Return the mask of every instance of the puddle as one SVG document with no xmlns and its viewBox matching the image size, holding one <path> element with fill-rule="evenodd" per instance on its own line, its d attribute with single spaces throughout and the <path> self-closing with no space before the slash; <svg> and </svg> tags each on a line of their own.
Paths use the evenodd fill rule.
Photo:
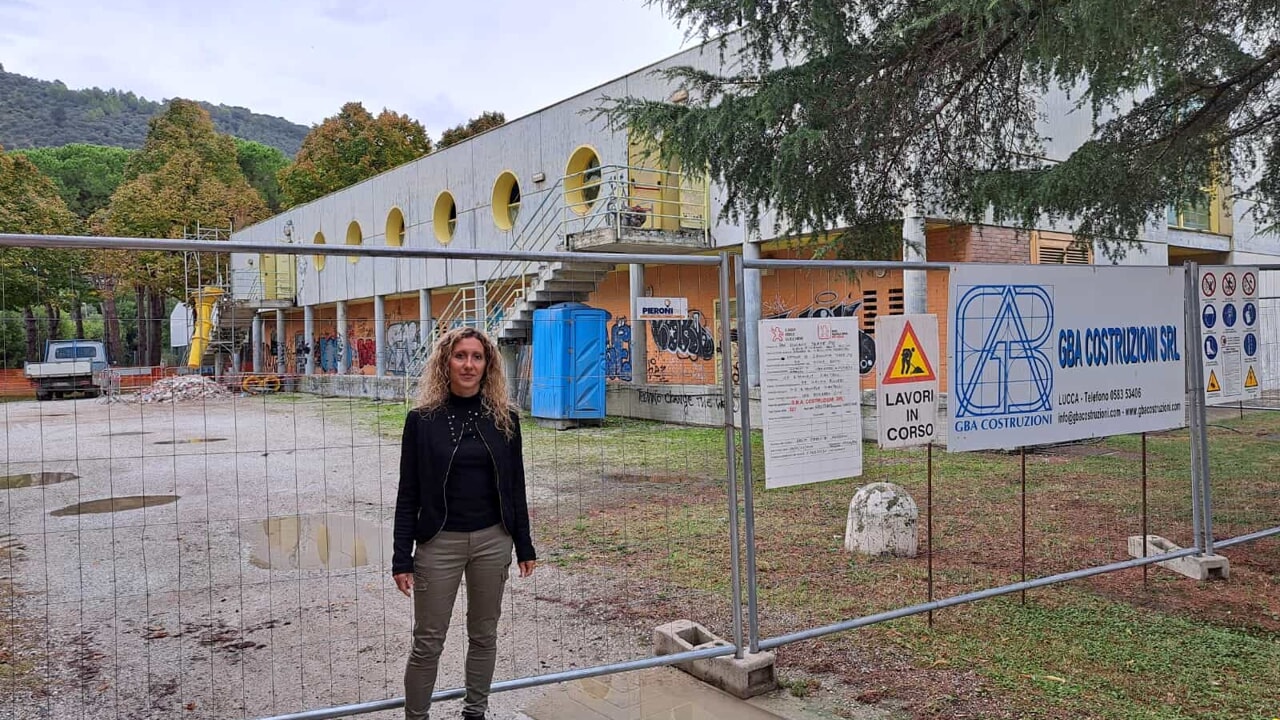
<svg viewBox="0 0 1280 720">
<path fill-rule="evenodd" d="M 38 472 L 4 476 L 0 476 L 0 488 L 9 489 L 22 488 L 55 484 L 80 478 L 77 474 L 66 472 Z"/>
<path fill-rule="evenodd" d="M 69 506 L 50 512 L 51 516 L 58 517 L 126 511 L 169 504 L 176 502 L 180 496 L 172 495 L 137 495 L 88 501 Z"/>
<path fill-rule="evenodd" d="M 261 569 L 293 570 L 326 569 L 330 570 L 356 568 L 380 562 L 390 554 L 390 530 L 368 521 L 341 514 L 318 514 L 284 517 L 241 523 L 240 536 L 250 547 L 249 564 Z"/>
<path fill-rule="evenodd" d="M 208 442 L 216 442 L 225 441 L 227 438 L 218 438 L 198 438 L 171 440 L 157 441 L 155 444 L 167 445 L 182 444 L 200 444 Z"/>
</svg>

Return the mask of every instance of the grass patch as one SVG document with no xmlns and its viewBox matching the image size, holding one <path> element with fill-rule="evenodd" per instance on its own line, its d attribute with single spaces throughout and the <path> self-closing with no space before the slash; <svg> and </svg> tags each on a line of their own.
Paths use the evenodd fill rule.
<svg viewBox="0 0 1280 720">
<path fill-rule="evenodd" d="M 1230 549 L 1231 581 L 1200 583 L 1151 567 L 1146 585 L 1139 569 L 1031 592 L 1025 608 L 1012 596 L 939 612 L 932 630 L 918 616 L 780 649 L 780 670 L 833 675 L 851 698 L 903 707 L 916 716 L 995 718 L 1272 718 L 1280 711 L 1274 698 L 1280 683 L 1280 542 L 1271 539 Z M 630 621 L 663 622 L 688 614 L 724 635 L 728 604 L 729 562 L 724 431 L 610 417 L 603 426 L 556 432 L 524 417 L 523 430 L 540 554 L 559 568 L 625 581 L 618 596 L 599 600 Z M 864 476 L 766 492 L 761 435 L 755 433 L 752 450 L 761 635 L 768 637 L 921 602 L 927 598 L 924 528 L 926 454 L 921 450 L 885 452 L 864 444 Z M 1027 571 L 1030 578 L 1126 559 L 1125 538 L 1141 533 L 1141 437 L 1129 436 L 1027 452 Z M 933 452 L 934 597 L 942 598 L 1014 581 L 1021 577 L 1022 458 L 1017 454 Z M 1273 469 L 1280 463 L 1280 412 L 1214 420 L 1210 433 L 1215 528 L 1220 538 L 1270 527 L 1280 518 L 1280 488 Z M 853 557 L 842 549 L 848 501 L 859 486 L 879 480 L 904 486 L 920 506 L 920 556 L 911 560 Z M 1148 436 L 1146 469 L 1149 531 L 1186 545 L 1191 529 L 1188 435 L 1184 430 Z M 404 405 L 341 400 L 347 412 L 367 413 L 367 422 L 385 437 L 399 439 Z M 806 694 L 809 681 L 796 680 L 789 691 Z"/>
</svg>

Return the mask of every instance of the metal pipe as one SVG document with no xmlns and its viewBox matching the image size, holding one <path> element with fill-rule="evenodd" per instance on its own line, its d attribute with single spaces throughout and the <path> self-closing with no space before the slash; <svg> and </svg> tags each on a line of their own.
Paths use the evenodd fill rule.
<svg viewBox="0 0 1280 720">
<path fill-rule="evenodd" d="M 695 660 L 725 656 L 733 653 L 735 649 L 726 645 L 611 664 L 496 682 L 491 685 L 491 692 L 504 692 L 618 673 L 671 665 Z M 260 720 L 325 720 L 400 708 L 405 704 L 402 697 L 273 716 Z M 433 703 L 462 697 L 465 693 L 464 687 L 434 692 L 432 698 Z"/>
<path fill-rule="evenodd" d="M 1220 541 L 1216 543 L 1216 548 L 1223 548 L 1270 537 L 1280 535 L 1280 526 L 1276 526 L 1268 529 L 1258 531 L 1226 540 Z"/>
<path fill-rule="evenodd" d="M 1185 548 L 1177 551 L 1064 573 L 964 594 L 941 600 L 915 605 L 763 640 L 760 644 L 761 649 L 769 649 L 791 643 L 814 639 L 819 637 L 953 606 L 1097 575 L 1180 558 L 1196 554 L 1198 550 L 1194 548 Z"/>
<path fill-rule="evenodd" d="M 1186 330 L 1186 341 L 1184 363 L 1187 382 L 1187 403 L 1189 427 L 1189 445 L 1191 464 L 1192 517 L 1194 549 L 1200 554 L 1204 548 L 1201 519 L 1201 491 L 1199 479 L 1200 465 L 1198 461 L 1200 450 L 1198 435 L 1203 429 L 1204 417 L 1201 411 L 1203 402 L 1203 367 L 1200 361 L 1201 345 L 1199 298 L 1198 266 L 1193 261 L 1184 265 L 1184 310 Z"/>
<path fill-rule="evenodd" d="M 759 624 L 753 486 L 752 430 L 750 408 L 750 391 L 751 383 L 750 362 L 743 362 L 751 350 L 744 351 L 743 345 L 747 338 L 756 338 L 756 333 L 749 331 L 745 298 L 746 277 L 744 264 L 740 261 L 735 268 L 738 299 L 739 377 L 740 409 L 743 465 L 746 545 L 747 562 L 748 632 L 748 648 L 751 653 L 759 653 Z"/>
<path fill-rule="evenodd" d="M 870 261 L 857 261 L 823 260 L 821 264 L 823 269 L 904 270 L 951 270 L 954 263 L 934 262 Z M 794 259 L 746 259 L 743 264 L 746 269 L 814 268 L 814 261 Z"/>
<path fill-rule="evenodd" d="M 742 614 L 737 476 L 734 420 L 733 413 L 733 386 L 729 347 L 730 332 L 729 303 L 729 283 L 730 263 L 729 254 L 723 251 L 720 255 L 719 280 L 719 290 L 721 306 L 724 310 L 721 314 L 721 369 L 724 406 L 724 425 L 728 489 L 732 598 L 732 613 L 734 657 L 740 660 L 743 656 Z M 748 475 L 747 484 L 751 483 Z"/>
<path fill-rule="evenodd" d="M 617 264 L 640 263 L 705 266 L 715 266 L 719 261 L 717 256 L 627 253 L 551 252 L 546 251 L 394 247 L 386 246 L 375 247 L 339 244 L 311 245 L 235 242 L 220 242 L 134 238 L 0 233 L 0 247 L 31 247 L 77 249 L 116 249 L 179 252 L 273 253 L 283 255 L 330 255 L 372 257 L 495 260 L 511 259 L 544 262 L 556 261 Z"/>
</svg>

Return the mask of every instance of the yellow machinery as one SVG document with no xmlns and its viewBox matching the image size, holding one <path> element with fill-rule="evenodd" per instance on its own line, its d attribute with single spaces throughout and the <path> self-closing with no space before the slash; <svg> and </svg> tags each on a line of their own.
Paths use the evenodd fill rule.
<svg viewBox="0 0 1280 720">
<path fill-rule="evenodd" d="M 206 286 L 192 293 L 192 297 L 196 310 L 195 326 L 190 345 L 188 361 L 188 367 L 194 369 L 201 367 L 202 359 L 212 340 L 214 331 L 213 311 L 220 298 L 224 295 L 225 291 L 219 287 Z"/>
</svg>

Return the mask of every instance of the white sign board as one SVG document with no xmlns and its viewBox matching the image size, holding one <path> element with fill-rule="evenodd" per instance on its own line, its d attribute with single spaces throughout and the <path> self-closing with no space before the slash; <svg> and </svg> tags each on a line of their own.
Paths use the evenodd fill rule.
<svg viewBox="0 0 1280 720">
<path fill-rule="evenodd" d="M 876 357 L 881 359 L 877 373 L 877 421 L 879 446 L 884 449 L 928 444 L 936 439 L 937 427 L 939 342 L 936 315 L 879 315 L 875 321 Z"/>
<path fill-rule="evenodd" d="M 862 475 L 862 461 L 858 318 L 820 318 L 760 320 L 758 338 L 761 369 L 761 390 L 766 488 L 776 488 Z"/>
<path fill-rule="evenodd" d="M 1185 373 L 1184 269 L 1179 267 L 960 265 L 950 272 L 948 340 L 948 451 L 1013 448 L 1184 426 Z"/>
<path fill-rule="evenodd" d="M 1254 267 L 1228 266 L 1202 266 L 1198 280 L 1202 345 L 1200 355 L 1204 370 L 1206 403 L 1211 405 L 1258 399 L 1261 394 L 1259 375 L 1261 371 L 1259 329 L 1258 269 Z"/>
<path fill-rule="evenodd" d="M 688 319 L 688 303 L 687 298 L 636 297 L 634 301 L 634 320 L 655 320 Z"/>
</svg>

